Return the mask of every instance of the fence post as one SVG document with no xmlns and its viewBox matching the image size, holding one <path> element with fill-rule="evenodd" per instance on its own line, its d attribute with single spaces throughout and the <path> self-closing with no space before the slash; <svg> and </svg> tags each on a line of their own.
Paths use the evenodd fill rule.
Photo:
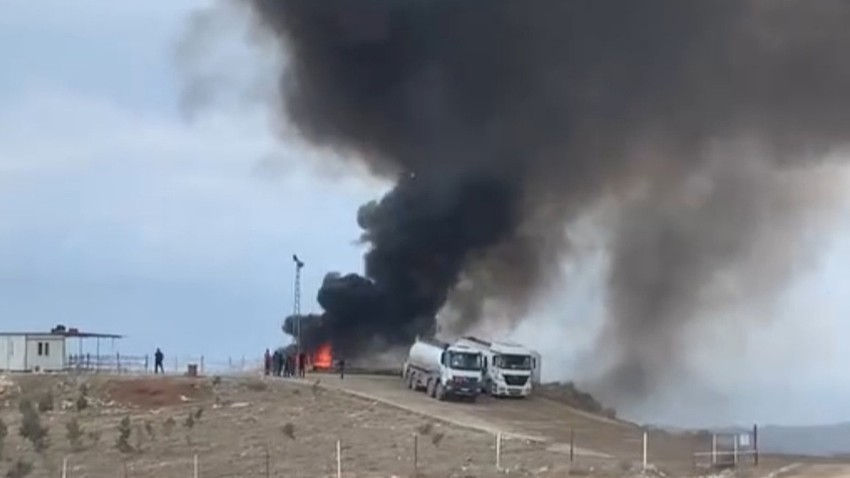
<svg viewBox="0 0 850 478">
<path fill-rule="evenodd" d="M 574 451 L 575 433 L 574 428 L 571 428 L 570 433 L 570 442 L 569 457 L 570 463 L 574 463 Z"/>
<path fill-rule="evenodd" d="M 265 449 L 265 474 L 266 478 L 270 478 L 271 474 L 270 473 L 270 454 L 268 444 L 266 444 Z"/>
<path fill-rule="evenodd" d="M 120 352 L 117 352 L 116 355 L 116 363 L 117 373 L 121 374 L 121 369 Z"/>
<path fill-rule="evenodd" d="M 337 478 L 341 478 L 342 476 L 341 455 L 341 441 L 337 440 L 336 446 L 337 460 Z"/>
<path fill-rule="evenodd" d="M 711 454 L 712 458 L 711 462 L 713 467 L 716 466 L 717 462 L 717 434 L 713 432 L 712 437 L 712 450 Z"/>
<path fill-rule="evenodd" d="M 205 363 L 204 355 L 201 355 L 200 358 L 200 374 L 204 376 L 205 370 L 204 362 Z"/>
<path fill-rule="evenodd" d="M 146 373 L 149 373 L 149 355 L 146 354 L 145 357 L 144 364 L 144 368 Z"/>
<path fill-rule="evenodd" d="M 496 439 L 496 468 L 497 470 L 501 470 L 501 432 L 497 432 Z"/>
<path fill-rule="evenodd" d="M 63 456 L 62 467 L 62 475 L 61 473 L 62 478 L 67 478 L 67 468 L 68 458 L 66 455 L 64 458 Z"/>
<path fill-rule="evenodd" d="M 740 436 L 736 434 L 733 438 L 733 464 L 736 468 L 737 467 L 738 461 L 738 436 Z"/>
<path fill-rule="evenodd" d="M 127 478 L 128 476 L 128 470 L 127 463 L 126 459 L 124 460 L 123 461 L 123 468 L 124 478 Z"/>
<path fill-rule="evenodd" d="M 244 354 L 241 359 L 241 364 L 240 371 L 243 372 L 245 371 L 245 359 Z"/>
<path fill-rule="evenodd" d="M 647 470 L 647 462 L 648 440 L 648 434 L 645 430 L 643 433 L 642 462 L 642 470 L 645 471 Z"/>
<path fill-rule="evenodd" d="M 414 432 L 413 437 L 413 460 L 414 476 L 418 476 L 418 434 Z"/>
<path fill-rule="evenodd" d="M 175 356 L 174 361 L 174 366 L 173 373 L 178 374 L 179 372 L 179 363 L 178 358 L 179 357 Z"/>
<path fill-rule="evenodd" d="M 754 460 L 754 466 L 758 466 L 759 462 L 758 436 L 758 428 L 757 424 L 753 424 L 753 438 Z"/>
<path fill-rule="evenodd" d="M 198 455 L 194 453 L 193 466 L 193 476 L 194 478 L 198 478 L 199 474 L 199 470 Z"/>
</svg>

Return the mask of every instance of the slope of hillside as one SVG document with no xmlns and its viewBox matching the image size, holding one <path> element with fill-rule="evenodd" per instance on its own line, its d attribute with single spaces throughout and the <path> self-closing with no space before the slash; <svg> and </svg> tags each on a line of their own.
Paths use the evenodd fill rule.
<svg viewBox="0 0 850 478">
<path fill-rule="evenodd" d="M 504 475 L 496 469 L 494 435 L 447 424 L 374 401 L 303 382 L 230 377 L 221 379 L 90 377 L 46 376 L 15 376 L 16 386 L 5 388 L 0 400 L 0 418 L 8 430 L 0 451 L 0 476 L 23 476 L 14 472 L 32 466 L 30 477 L 60 476 L 63 459 L 67 459 L 67 477 L 113 478 L 117 476 L 173 478 L 191 476 L 197 455 L 200 478 L 247 476 L 336 476 L 338 440 L 344 477 L 376 477 L 405 476 L 438 477 L 487 477 Z M 501 466 L 515 476 L 564 476 L 568 465 L 563 454 L 547 450 L 545 446 L 517 438 L 503 441 Z M 27 422 L 19 403 L 30 402 L 38 415 L 35 424 Z M 42 450 L 18 432 L 23 428 L 29 429 L 31 438 L 43 430 Z"/>
</svg>

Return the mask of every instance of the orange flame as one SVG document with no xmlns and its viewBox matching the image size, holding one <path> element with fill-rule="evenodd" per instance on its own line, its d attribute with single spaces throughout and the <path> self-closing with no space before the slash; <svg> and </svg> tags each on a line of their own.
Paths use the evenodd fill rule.
<svg viewBox="0 0 850 478">
<path fill-rule="evenodd" d="M 332 348 L 330 343 L 325 343 L 319 347 L 316 351 L 313 356 L 313 364 L 315 369 L 331 369 L 333 366 L 333 359 Z"/>
</svg>

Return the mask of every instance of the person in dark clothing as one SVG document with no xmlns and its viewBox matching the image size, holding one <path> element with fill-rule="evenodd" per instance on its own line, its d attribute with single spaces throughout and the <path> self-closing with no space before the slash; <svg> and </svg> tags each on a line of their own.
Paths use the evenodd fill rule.
<svg viewBox="0 0 850 478">
<path fill-rule="evenodd" d="M 304 353 L 300 353 L 299 355 L 298 366 L 299 371 L 298 372 L 298 376 L 302 378 L 306 376 L 306 354 Z"/>
<path fill-rule="evenodd" d="M 340 375 L 340 380 L 344 380 L 345 372 L 345 368 L 346 364 L 344 359 L 341 358 L 338 362 L 338 364 Z"/>
<path fill-rule="evenodd" d="M 281 374 L 282 363 L 282 359 L 280 351 L 275 351 L 273 357 L 274 376 L 280 376 Z"/>
<path fill-rule="evenodd" d="M 164 367 L 163 363 L 164 359 L 164 355 L 162 351 L 157 347 L 155 354 L 155 374 L 160 373 L 160 372 L 164 374 Z"/>
<path fill-rule="evenodd" d="M 272 359 L 271 354 L 269 349 L 266 349 L 264 357 L 264 373 L 266 376 L 270 375 L 272 367 Z"/>
<path fill-rule="evenodd" d="M 287 377 L 291 377 L 293 374 L 293 362 L 292 355 L 290 354 L 286 354 L 284 361 L 284 376 Z"/>
</svg>

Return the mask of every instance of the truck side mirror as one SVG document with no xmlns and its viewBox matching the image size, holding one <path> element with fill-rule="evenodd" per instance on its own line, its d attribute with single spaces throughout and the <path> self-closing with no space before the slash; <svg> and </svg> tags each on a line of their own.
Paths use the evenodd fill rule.
<svg viewBox="0 0 850 478">
<path fill-rule="evenodd" d="M 442 365 L 447 365 L 446 360 L 446 355 L 447 355 L 445 351 L 444 350 L 441 354 L 441 356 L 440 361 Z"/>
</svg>

